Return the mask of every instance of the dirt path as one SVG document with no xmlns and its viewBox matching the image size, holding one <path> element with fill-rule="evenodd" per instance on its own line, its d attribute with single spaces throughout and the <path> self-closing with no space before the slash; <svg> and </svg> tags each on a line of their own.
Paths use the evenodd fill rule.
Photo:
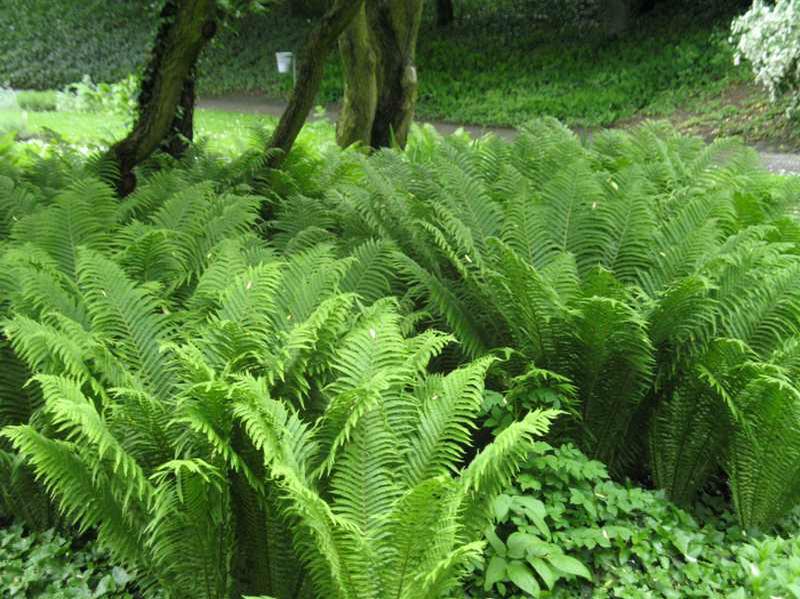
<svg viewBox="0 0 800 599">
<path fill-rule="evenodd" d="M 236 95 L 198 100 L 198 107 L 212 110 L 258 114 L 263 114 L 279 117 L 282 113 L 286 105 L 284 101 L 267 99 L 257 96 Z M 755 147 L 762 159 L 764 166 L 771 171 L 786 174 L 795 173 L 800 174 L 800 155 L 774 152 L 765 148 Z M 423 121 L 433 126 L 440 134 L 447 135 L 459 129 L 463 129 L 473 136 L 480 136 L 489 132 L 506 139 L 511 139 L 517 134 L 514 128 L 455 124 L 439 121 Z M 327 107 L 324 117 L 334 121 L 338 118 L 338 106 L 332 105 Z M 312 116 L 312 120 L 320 117 Z"/>
</svg>

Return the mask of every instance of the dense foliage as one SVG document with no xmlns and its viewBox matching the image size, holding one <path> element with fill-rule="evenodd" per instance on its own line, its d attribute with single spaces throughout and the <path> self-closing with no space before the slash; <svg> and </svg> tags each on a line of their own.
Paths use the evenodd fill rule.
<svg viewBox="0 0 800 599">
<path fill-rule="evenodd" d="M 416 55 L 420 74 L 419 114 L 424 117 L 476 124 L 517 125 L 537 116 L 553 116 L 574 124 L 586 126 L 604 125 L 636 115 L 668 114 L 680 107 L 699 111 L 731 86 L 747 80 L 747 68 L 733 67 L 733 50 L 726 38 L 734 5 L 708 14 L 702 3 L 663 3 L 623 36 L 610 40 L 597 33 L 553 27 L 547 15 L 566 18 L 565 5 L 575 14 L 583 14 L 582 2 L 551 2 L 459 2 L 459 20 L 446 30 L 436 30 L 431 18 L 425 20 Z M 0 5 L 0 21 L 7 30 L 0 38 L 0 84 L 7 82 L 16 88 L 61 89 L 89 75 L 94 82 L 110 83 L 121 80 L 143 63 L 154 24 L 153 12 L 143 3 L 120 0 L 110 3 L 39 0 L 7 0 Z M 274 52 L 300 49 L 310 20 L 280 4 L 264 13 L 230 21 L 222 28 L 200 61 L 200 95 L 215 95 L 234 92 L 264 94 L 269 97 L 286 96 L 292 80 L 277 73 Z M 342 75 L 338 57 L 333 53 L 317 100 L 323 104 L 341 99 Z"/>
<path fill-rule="evenodd" d="M 139 85 L 138 78 L 132 75 L 116 83 L 94 83 L 87 74 L 80 82 L 70 84 L 62 91 L 55 94 L 55 110 L 70 112 L 98 112 L 118 114 L 124 117 L 129 117 L 135 112 L 137 105 L 136 101 Z M 36 104 L 44 102 L 41 96 L 34 96 L 32 101 L 22 97 L 26 104 L 35 110 L 42 108 Z"/>
<path fill-rule="evenodd" d="M 568 433 L 589 454 L 608 463 L 612 472 L 645 481 L 649 476 L 675 500 L 688 505 L 721 470 L 729 482 L 733 505 L 744 527 L 768 526 L 798 501 L 800 420 L 796 371 L 800 325 L 797 241 L 800 227 L 784 213 L 800 192 L 798 181 L 763 173 L 756 154 L 728 141 L 706 146 L 660 126 L 645 126 L 632 135 L 607 131 L 585 148 L 571 132 L 553 122 L 541 122 L 523 131 L 512 144 L 489 138 L 481 142 L 416 143 L 407 154 L 381 153 L 363 163 L 364 175 L 337 185 L 318 200 L 296 197 L 276 225 L 320 231 L 334 222 L 340 232 L 332 238 L 348 249 L 374 238 L 397 250 L 384 259 L 387 269 L 397 273 L 395 291 L 423 303 L 437 326 L 446 326 L 460 339 L 463 356 L 478 357 L 498 347 L 512 348 L 498 375 L 520 413 L 555 397 L 576 414 L 576 429 Z M 572 384 L 567 391 L 555 374 Z"/>
<path fill-rule="evenodd" d="M 54 2 L 47 0 L 4 0 L 0 6 L 0 56 L 4 57 L 0 65 L 0 86 L 9 84 L 14 88 L 58 89 L 82 79 L 84 75 L 90 75 L 95 81 L 111 82 L 123 79 L 136 70 L 146 56 L 147 46 L 156 22 L 148 2 L 90 0 L 78 2 Z"/>
<path fill-rule="evenodd" d="M 753 539 L 732 523 L 728 513 L 709 519 L 701 526 L 693 516 L 668 501 L 661 493 L 613 482 L 600 462 L 589 460 L 572 446 L 554 448 L 541 444 L 536 455 L 524 466 L 514 485 L 495 501 L 496 531 L 487 532 L 489 543 L 485 568 L 472 577 L 471 597 L 499 596 L 504 597 L 539 595 L 566 599 L 580 597 L 672 598 L 697 597 L 775 597 L 798 591 L 800 543 L 796 537 L 796 515 L 779 537 Z"/>
<path fill-rule="evenodd" d="M 116 172 L 103 160 L 54 145 L 35 158 L 7 139 L 0 148 L 0 428 L 0 511 L 39 529 L 68 524 L 92 533 L 146 593 L 161 589 L 173 597 L 222 597 L 265 594 L 277 597 L 433 597 L 551 591 L 557 596 L 678 597 L 690 590 L 761 597 L 797 583 L 797 544 L 781 535 L 797 531 L 789 516 L 800 498 L 800 392 L 797 388 L 800 323 L 800 227 L 793 216 L 800 182 L 763 172 L 754 154 L 733 141 L 706 145 L 659 124 L 597 136 L 587 145 L 555 121 L 537 121 L 511 142 L 416 132 L 404 154 L 390 149 L 368 156 L 329 144 L 299 145 L 279 171 L 266 169 L 262 147 L 223 161 L 197 146 L 180 163 L 160 155 L 141 169 L 138 191 L 120 202 L 109 184 Z M 543 433 L 554 450 L 534 442 Z"/>
<path fill-rule="evenodd" d="M 10 318 L 5 321 L 2 420 L 7 447 L 2 454 L 10 465 L 21 455 L 56 499 L 65 518 L 83 530 L 94 529 L 116 559 L 141 571 L 140 584 L 167 591 L 171 597 L 226 597 L 232 594 L 268 594 L 275 597 L 439 597 L 455 585 L 467 563 L 480 554 L 491 499 L 502 490 L 556 411 L 532 411 L 467 458 L 471 432 L 483 403 L 483 378 L 495 359 L 484 358 L 441 373 L 428 373 L 428 365 L 454 339 L 430 329 L 412 335 L 414 318 L 384 294 L 382 271 L 372 264 L 371 244 L 349 259 L 337 259 L 326 245 L 303 247 L 302 239 L 283 247 L 270 246 L 253 233 L 260 199 L 197 177 L 203 165 L 154 177 L 123 204 L 102 180 L 109 175 L 103 162 L 63 162 L 54 156 L 43 178 L 13 171 L 4 180 L 2 297 Z M 41 497 L 26 468 L 8 468 L 3 482 L 19 496 Z"/>
<path fill-rule="evenodd" d="M 8 528 L 0 528 L 0 596 L 11 599 L 27 599 L 33 597 L 68 599 L 101 598 L 129 599 L 134 596 L 131 575 L 123 568 L 110 564 L 106 553 L 100 550 L 94 542 L 79 546 L 53 530 L 42 532 L 25 531 L 19 524 Z"/>
</svg>

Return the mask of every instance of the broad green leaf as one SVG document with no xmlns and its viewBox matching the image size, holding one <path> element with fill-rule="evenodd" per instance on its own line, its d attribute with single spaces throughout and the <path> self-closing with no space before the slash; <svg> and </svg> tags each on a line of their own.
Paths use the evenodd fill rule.
<svg viewBox="0 0 800 599">
<path fill-rule="evenodd" d="M 506 517 L 512 502 L 512 498 L 508 495 L 502 494 L 497 496 L 493 503 L 493 512 L 495 519 L 499 522 L 503 521 Z"/>
<path fill-rule="evenodd" d="M 592 576 L 590 572 L 582 562 L 572 557 L 562 554 L 554 554 L 550 556 L 549 560 L 552 565 L 561 571 L 565 573 L 584 578 L 588 580 L 592 580 Z"/>
<path fill-rule="evenodd" d="M 529 556 L 528 561 L 545 583 L 549 589 L 552 589 L 560 577 L 558 573 L 553 571 L 542 558 L 533 556 Z"/>
<path fill-rule="evenodd" d="M 127 571 L 119 566 L 115 566 L 112 570 L 112 575 L 115 582 L 122 588 L 130 582 L 131 577 Z"/>
<path fill-rule="evenodd" d="M 508 566 L 507 571 L 509 579 L 519 588 L 534 597 L 538 597 L 540 593 L 540 587 L 533 574 L 525 563 L 517 561 L 513 561 Z"/>
<path fill-rule="evenodd" d="M 502 580 L 506 577 L 507 563 L 505 559 L 495 554 L 491 559 L 487 568 L 484 585 L 484 590 L 488 591 L 496 583 Z"/>
<path fill-rule="evenodd" d="M 484 535 L 494 551 L 501 557 L 506 557 L 506 546 L 502 541 L 497 535 L 493 527 L 489 527 L 484 531 Z"/>
<path fill-rule="evenodd" d="M 507 540 L 508 555 L 513 558 L 522 558 L 527 554 L 528 550 L 540 542 L 540 541 L 536 536 L 522 532 L 513 532 Z"/>
<path fill-rule="evenodd" d="M 545 505 L 539 500 L 532 497 L 522 496 L 517 496 L 513 498 L 512 509 L 523 514 L 529 518 L 546 538 L 550 539 L 550 531 L 545 520 L 547 513 Z"/>
</svg>

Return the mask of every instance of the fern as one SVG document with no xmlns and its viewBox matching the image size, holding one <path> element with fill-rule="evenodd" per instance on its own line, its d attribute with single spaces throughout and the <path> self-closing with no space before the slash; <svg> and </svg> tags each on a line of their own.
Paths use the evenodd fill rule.
<svg viewBox="0 0 800 599">
<path fill-rule="evenodd" d="M 289 597 L 437 596 L 456 582 L 469 557 L 476 556 L 487 504 L 554 415 L 546 412 L 526 421 L 530 432 L 508 442 L 484 467 L 480 490 L 462 483 L 460 472 L 482 404 L 483 380 L 493 359 L 484 359 L 444 375 L 428 375 L 428 365 L 453 339 L 432 331 L 409 337 L 397 299 L 379 299 L 391 293 L 397 248 L 385 242 L 364 244 L 343 260 L 327 245 L 279 256 L 242 230 L 253 214 L 249 199 L 222 202 L 209 185 L 173 192 L 170 181 L 158 179 L 141 191 L 135 208 L 109 210 L 103 231 L 120 233 L 115 243 L 85 235 L 66 251 L 47 245 L 30 254 L 12 248 L 2 258 L 27 278 L 4 281 L 11 315 L 4 324 L 8 358 L 18 366 L 3 382 L 4 438 L 21 457 L 4 450 L 1 470 L 21 492 L 30 481 L 29 466 L 56 502 L 64 518 L 82 530 L 93 529 L 117 559 L 142 572 L 173 597 L 228 597 L 231 592 Z M 442 507 L 434 520 L 411 505 L 441 483 Z M 430 544 L 413 548 L 410 535 L 424 528 L 434 538 Z M 43 223 L 60 214 L 58 200 L 39 214 Z"/>
<path fill-rule="evenodd" d="M 475 141 L 426 139 L 403 156 L 385 151 L 367 159 L 357 187 L 350 179 L 320 195 L 315 206 L 307 196 L 303 201 L 319 226 L 344 234 L 338 248 L 345 254 L 361 244 L 383 243 L 396 249 L 394 274 L 386 286 L 414 301 L 424 321 L 448 328 L 459 341 L 459 352 L 449 352 L 448 365 L 510 347 L 512 358 L 495 368 L 501 385 L 520 379 L 533 366 L 568 378 L 576 389 L 575 423 L 561 429 L 590 454 L 607 461 L 617 476 L 647 477 L 648 471 L 680 501 L 690 501 L 725 462 L 730 442 L 756 438 L 746 431 L 768 426 L 740 406 L 737 391 L 760 378 L 754 363 L 768 363 L 774 350 L 797 335 L 800 307 L 797 296 L 797 227 L 783 212 L 794 204 L 796 184 L 762 172 L 752 153 L 734 142 L 704 143 L 679 135 L 664 124 L 648 124 L 630 132 L 605 132 L 586 146 L 559 124 L 546 120 L 527 125 L 511 145 L 492 139 Z M 723 367 L 717 357 L 722 346 L 747 347 Z M 739 488 L 746 477 L 741 473 L 730 484 Z M 276 227 L 288 229 L 279 213 Z M 781 485 L 776 474 L 773 495 Z"/>
</svg>

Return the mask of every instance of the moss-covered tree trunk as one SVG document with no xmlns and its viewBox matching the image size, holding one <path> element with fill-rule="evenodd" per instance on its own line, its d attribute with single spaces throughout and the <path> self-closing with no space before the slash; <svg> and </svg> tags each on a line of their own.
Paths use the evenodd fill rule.
<svg viewBox="0 0 800 599">
<path fill-rule="evenodd" d="M 287 107 L 284 111 L 270 141 L 269 148 L 270 155 L 268 161 L 270 166 L 277 166 L 291 148 L 310 112 L 323 77 L 325 62 L 340 36 L 363 6 L 365 0 L 336 0 L 310 33 L 299 58 L 296 82 L 291 94 Z"/>
<path fill-rule="evenodd" d="M 159 30 L 142 80 L 136 120 L 130 133 L 110 149 L 111 156 L 117 161 L 120 173 L 119 190 L 122 195 L 126 195 L 135 189 L 136 181 L 132 170 L 160 147 L 177 156 L 186 148 L 182 138 L 192 139 L 195 89 L 195 68 L 200 52 L 217 30 L 215 0 L 166 0 L 160 15 Z"/>
<path fill-rule="evenodd" d="M 372 129 L 378 103 L 378 55 L 372 39 L 373 31 L 367 19 L 367 5 L 364 5 L 339 40 L 339 48 L 341 57 L 345 84 L 342 108 L 337 125 L 337 140 L 343 147 L 359 141 L 369 147 L 372 137 Z"/>
<path fill-rule="evenodd" d="M 337 129 L 337 142 L 344 147 L 359 142 L 373 148 L 385 147 L 395 143 L 404 148 L 413 118 L 416 104 L 418 86 L 415 62 L 416 45 L 422 12 L 422 0 L 374 0 L 365 4 L 365 10 L 358 15 L 340 41 L 340 52 L 344 66 L 345 86 L 345 97 Z"/>
<path fill-rule="evenodd" d="M 162 146 L 165 151 L 174 157 L 180 157 L 186 150 L 189 143 L 194 138 L 194 113 L 196 98 L 196 67 L 191 70 L 184 83 L 175 116 L 173 122 Z"/>
</svg>

